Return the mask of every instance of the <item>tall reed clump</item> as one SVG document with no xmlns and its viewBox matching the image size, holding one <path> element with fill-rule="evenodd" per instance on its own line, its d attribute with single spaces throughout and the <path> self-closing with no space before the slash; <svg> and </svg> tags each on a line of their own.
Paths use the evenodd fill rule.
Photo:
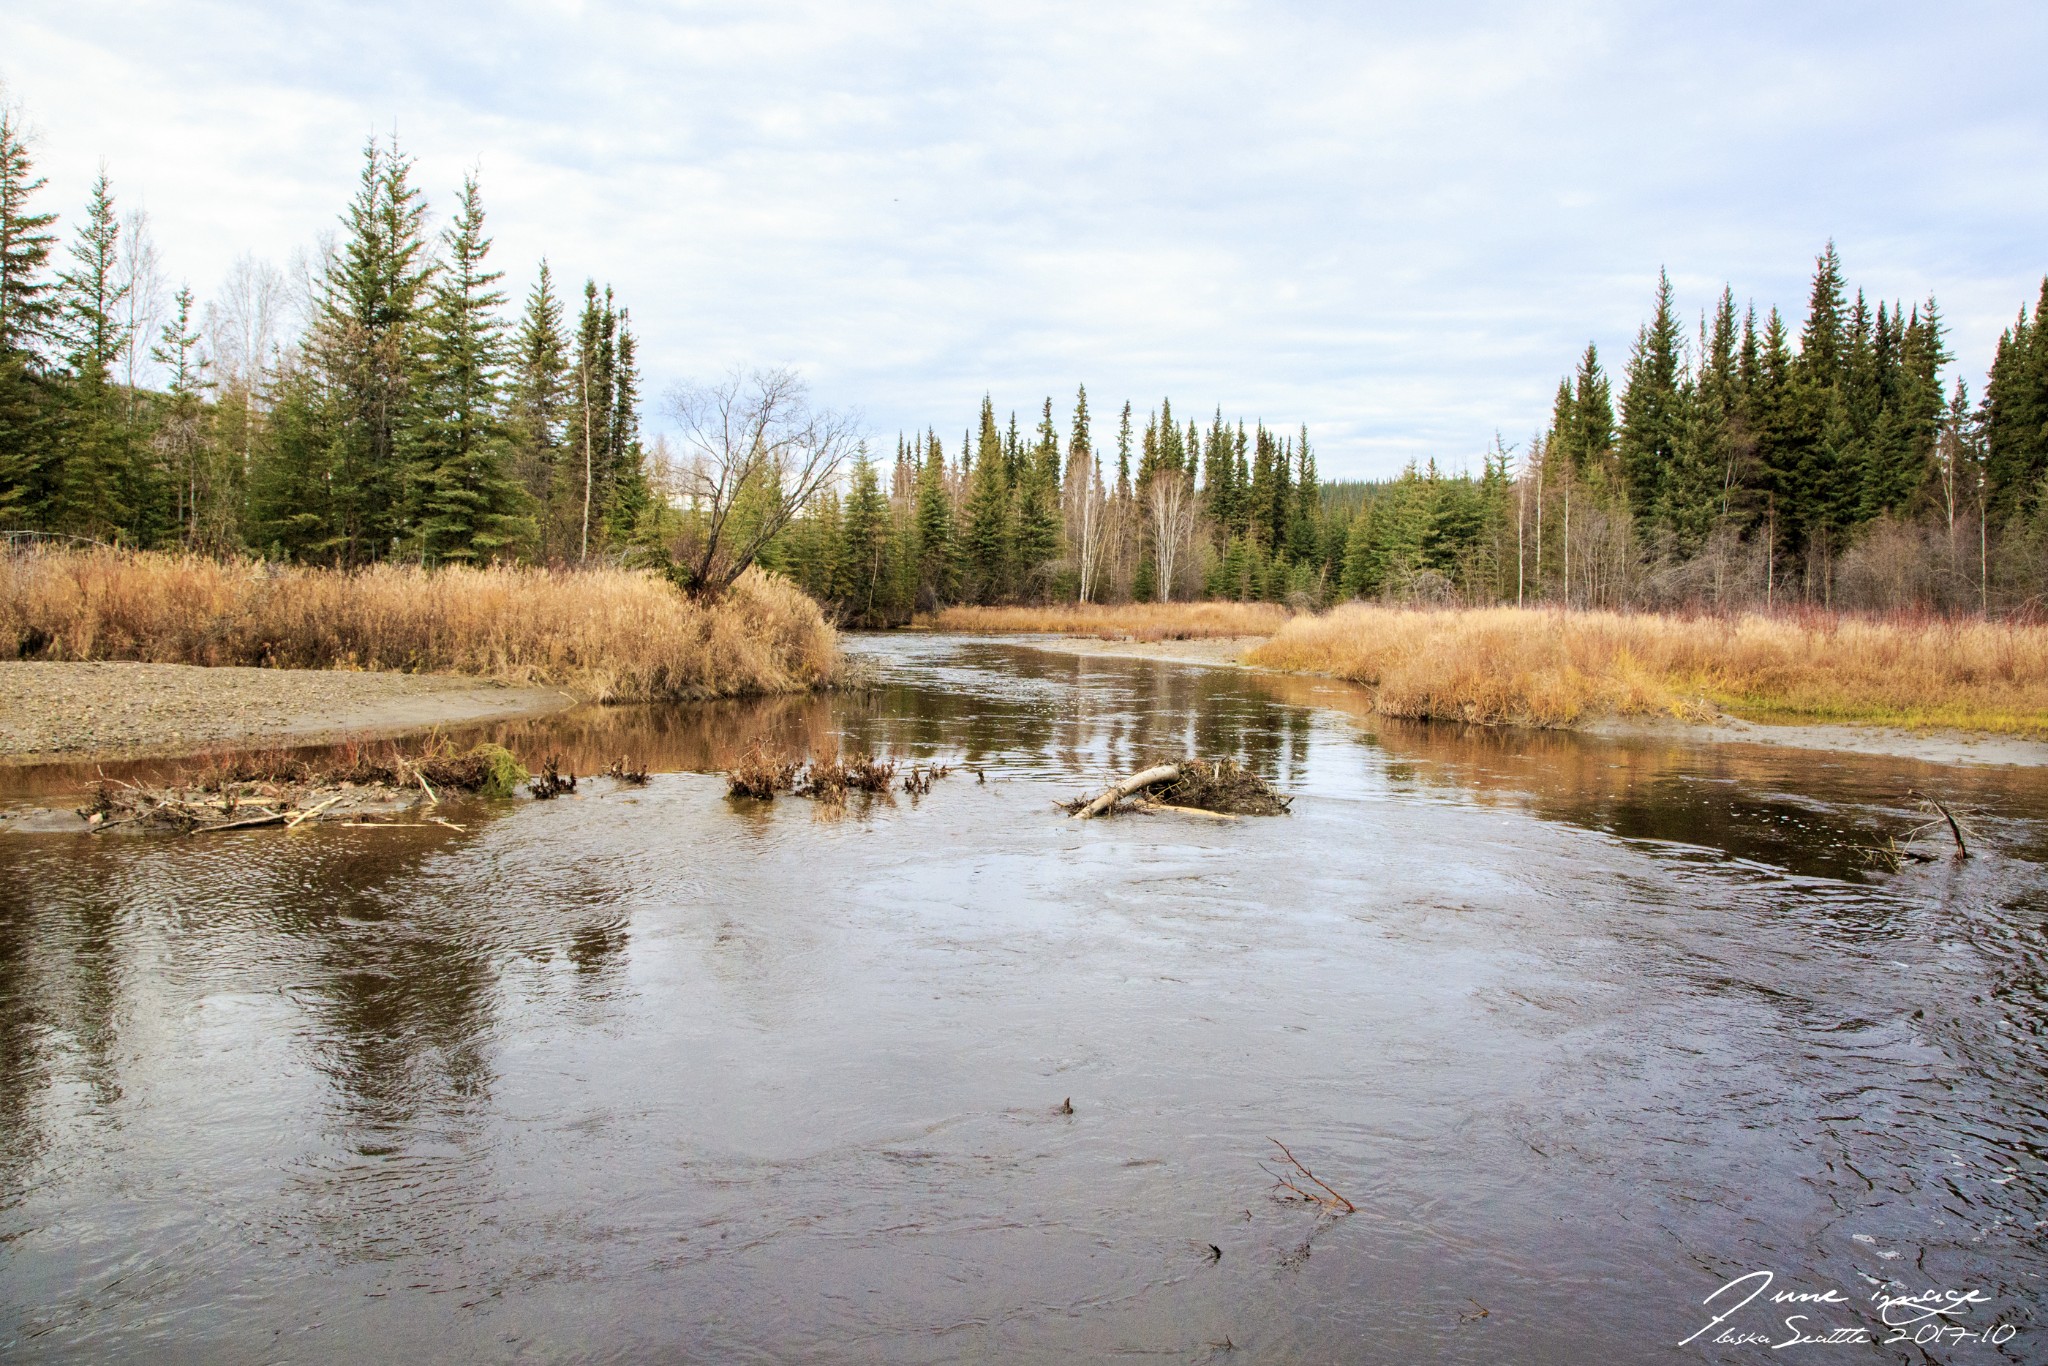
<svg viewBox="0 0 2048 1366">
<path fill-rule="evenodd" d="M 2048 627 L 1972 620 L 1867 618 L 1829 615 L 1676 616 L 1504 608 L 1420 610 L 1358 604 L 1295 620 L 1247 655 L 1247 662 L 1279 669 L 1329 673 L 1374 689 L 1376 711 L 1395 716 L 1565 728 L 1608 715 L 1706 719 L 1721 711 L 1764 718 L 1954 727 L 2015 734 L 2048 735 Z"/>
<path fill-rule="evenodd" d="M 788 581 L 751 570 L 716 601 L 692 601 L 656 575 L 613 568 L 546 569 L 511 567 L 421 569 L 387 564 L 347 571 L 98 549 L 0 555 L 0 657 L 463 673 L 511 682 L 559 685 L 598 701 L 670 700 L 802 691 L 834 681 L 841 665 L 835 637 L 816 604 Z"/>
<path fill-rule="evenodd" d="M 1143 641 L 1268 636 L 1280 630 L 1293 615 L 1279 604 L 1207 601 L 1180 603 L 1067 604 L 1043 606 L 957 606 L 945 608 L 927 620 L 937 630 L 976 633 L 1064 633 Z"/>
</svg>

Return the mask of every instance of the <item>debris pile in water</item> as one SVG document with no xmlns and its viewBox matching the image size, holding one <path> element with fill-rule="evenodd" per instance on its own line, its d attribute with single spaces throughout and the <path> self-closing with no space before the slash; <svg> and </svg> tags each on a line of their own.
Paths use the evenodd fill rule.
<svg viewBox="0 0 2048 1366">
<path fill-rule="evenodd" d="M 395 815 L 439 803 L 441 793 L 458 792 L 508 797 L 530 774 L 501 746 L 485 744 L 459 754 L 444 745 L 410 756 L 393 746 L 346 751 L 341 761 L 323 769 L 287 754 L 257 753 L 222 757 L 178 786 L 154 786 L 102 780 L 91 803 L 77 811 L 94 833 L 123 826 L 197 833 L 272 825 L 292 827 L 311 821 L 357 820 Z"/>
<path fill-rule="evenodd" d="M 1073 818 L 1088 819 L 1112 813 L 1121 802 L 1132 802 L 1135 809 L 1185 809 L 1225 815 L 1275 815 L 1287 813 L 1292 798 L 1281 793 L 1259 775 L 1230 758 L 1211 761 L 1190 760 L 1148 768 L 1094 796 L 1075 799 L 1061 805 Z"/>
<path fill-rule="evenodd" d="M 1152 794 L 1161 803 L 1222 813 L 1248 815 L 1276 815 L 1288 812 L 1292 798 L 1281 793 L 1259 775 L 1231 759 L 1212 761 L 1193 760 L 1180 764 L 1180 777 Z"/>
</svg>

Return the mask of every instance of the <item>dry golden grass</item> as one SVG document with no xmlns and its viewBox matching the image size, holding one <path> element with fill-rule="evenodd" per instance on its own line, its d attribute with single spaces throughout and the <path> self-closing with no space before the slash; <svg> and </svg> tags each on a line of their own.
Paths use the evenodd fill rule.
<svg viewBox="0 0 2048 1366">
<path fill-rule="evenodd" d="M 1705 720 L 1720 711 L 1765 718 L 1956 728 L 2025 735 L 2048 735 L 2048 627 L 1972 621 L 1893 621 L 1831 616 L 1688 617 L 1502 608 L 1419 610 L 1353 604 L 1321 616 L 1298 618 L 1247 655 L 1247 663 L 1279 669 L 1328 673 L 1373 688 L 1375 709 L 1387 715 L 1566 728 L 1603 716 L 1667 716 Z"/>
<path fill-rule="evenodd" d="M 922 622 L 937 630 L 976 633 L 1059 633 L 1145 641 L 1270 636 L 1283 627 L 1292 615 L 1285 607 L 1268 603 L 1191 602 L 989 607 L 957 606 L 943 609 Z"/>
<path fill-rule="evenodd" d="M 387 564 L 349 572 L 171 555 L 94 550 L 0 555 L 0 657 L 465 673 L 512 682 L 559 685 L 600 701 L 691 699 L 805 690 L 835 680 L 841 665 L 834 634 L 815 603 L 787 581 L 751 570 L 713 605 L 692 601 L 652 574 L 607 568 L 554 571 L 514 567 L 422 569 Z"/>
</svg>

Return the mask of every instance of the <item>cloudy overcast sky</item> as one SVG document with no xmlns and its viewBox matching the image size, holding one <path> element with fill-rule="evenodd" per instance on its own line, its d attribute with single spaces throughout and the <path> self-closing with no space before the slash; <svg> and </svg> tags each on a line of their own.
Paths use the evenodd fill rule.
<svg viewBox="0 0 2048 1366">
<path fill-rule="evenodd" d="M 2048 5 L 2016 4 L 1201 4 L 617 3 L 377 4 L 9 0 L 0 74 L 37 129 L 46 203 L 71 222 L 102 160 L 124 207 L 145 205 L 171 272 L 205 296 L 244 250 L 283 262 L 336 221 L 368 134 L 396 129 L 439 207 L 477 166 L 508 283 L 522 292 L 544 253 L 561 277 L 613 282 L 642 334 L 649 390 L 744 363 L 797 366 L 823 401 L 861 408 L 885 446 L 900 428 L 938 424 L 950 450 L 985 390 L 1029 418 L 1048 392 L 1064 412 L 1079 381 L 1104 417 L 1126 399 L 1312 427 L 1326 475 L 1386 475 L 1413 457 L 1470 463 L 1499 429 L 1515 442 L 1540 425 L 1560 374 L 1589 339 L 1619 366 L 1663 265 L 1693 313 L 1729 282 L 1739 298 L 1800 310 L 1813 255 L 1830 236 L 1872 298 L 1940 298 L 1962 375 L 1977 388 L 1993 341 L 2048 270 L 2048 102 L 2039 97 Z"/>
</svg>

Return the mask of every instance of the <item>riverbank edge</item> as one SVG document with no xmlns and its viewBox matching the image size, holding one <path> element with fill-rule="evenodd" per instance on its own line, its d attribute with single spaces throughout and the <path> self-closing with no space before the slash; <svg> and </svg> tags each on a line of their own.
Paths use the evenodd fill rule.
<svg viewBox="0 0 2048 1366">
<path fill-rule="evenodd" d="M 1724 714 L 1710 721 L 1693 722 L 1672 718 L 1605 717 L 1572 729 L 1579 734 L 1618 739 L 1640 739 L 1712 744 L 1742 744 L 1907 759 L 1940 764 L 2048 767 L 2048 742 L 1987 733 L 1939 730 L 1918 731 L 1843 723 L 1775 722 L 1748 721 Z M 1257 636 L 1149 642 L 1063 635 L 1022 635 L 991 633 L 977 636 L 1049 652 L 1086 657 L 1143 660 L 1207 667 L 1226 667 L 1283 677 L 1329 677 L 1336 682 L 1347 682 L 1333 677 L 1247 664 L 1241 656 L 1270 637 Z"/>
<path fill-rule="evenodd" d="M 542 716 L 573 707 L 583 699 L 563 688 L 513 685 L 466 675 L 140 663 L 129 661 L 0 661 L 0 768 L 87 761 L 183 757 L 215 750 L 314 745 L 348 739 L 390 739 L 452 727 Z"/>
</svg>

